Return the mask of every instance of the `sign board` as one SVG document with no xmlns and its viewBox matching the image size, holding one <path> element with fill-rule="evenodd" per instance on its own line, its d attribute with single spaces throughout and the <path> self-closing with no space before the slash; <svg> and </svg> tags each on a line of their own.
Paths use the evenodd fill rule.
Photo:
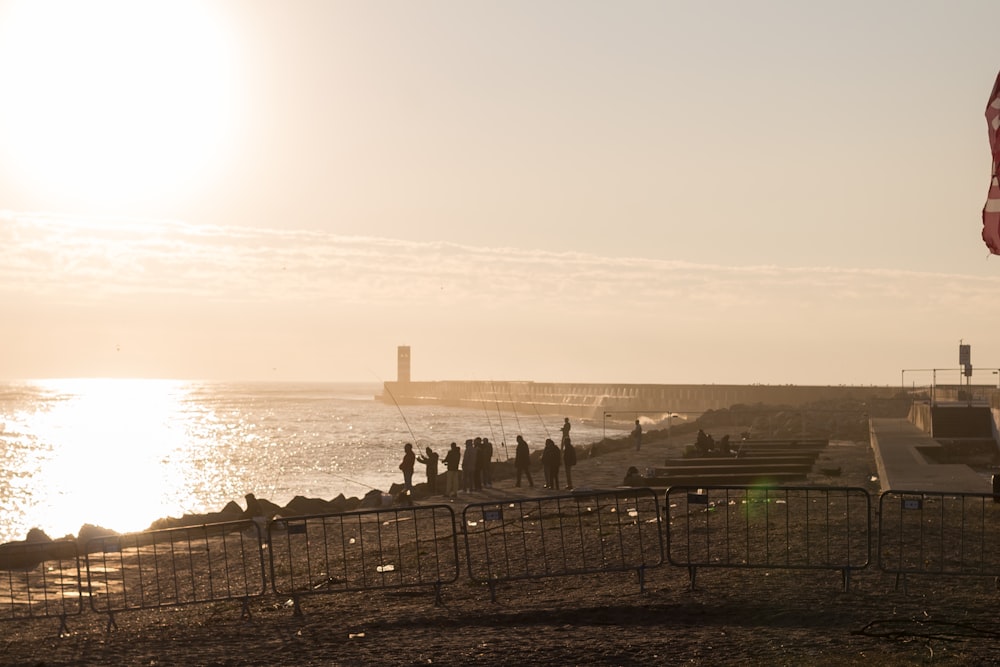
<svg viewBox="0 0 1000 667">
<path fill-rule="evenodd" d="M 959 349 L 959 364 L 963 366 L 971 366 L 971 345 L 967 344 L 960 344 Z"/>
</svg>

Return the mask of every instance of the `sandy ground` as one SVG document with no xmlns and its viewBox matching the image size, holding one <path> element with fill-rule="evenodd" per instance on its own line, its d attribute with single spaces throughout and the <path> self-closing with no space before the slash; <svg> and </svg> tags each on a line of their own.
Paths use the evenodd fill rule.
<svg viewBox="0 0 1000 667">
<path fill-rule="evenodd" d="M 251 601 L 251 618 L 242 618 L 240 604 L 231 602 L 118 614 L 117 629 L 107 631 L 107 617 L 90 612 L 68 619 L 70 632 L 60 638 L 58 619 L 0 623 L 0 663 L 7 665 L 529 665 L 902 665 L 925 664 L 960 665 L 1000 664 L 1000 623 L 996 619 L 1000 600 L 994 581 L 980 577 L 910 577 L 905 590 L 874 565 L 853 575 L 849 592 L 843 592 L 840 573 L 834 571 L 701 569 L 693 591 L 687 570 L 665 564 L 646 573 L 644 593 L 634 573 L 560 577 L 499 585 L 494 603 L 487 587 L 462 578 L 442 590 L 443 602 L 436 606 L 433 590 L 315 595 L 303 601 L 304 616 L 294 616 L 288 600 L 268 596 Z M 577 487 L 609 488 L 620 484 L 629 465 L 642 469 L 662 464 L 666 456 L 676 456 L 686 441 L 645 443 L 641 452 L 625 449 L 582 458 L 573 475 Z M 814 470 L 841 468 L 839 478 L 818 473 L 809 483 L 867 488 L 875 501 L 878 490 L 872 453 L 867 443 L 831 443 Z M 535 490 L 513 488 L 513 480 L 503 480 L 481 493 L 464 495 L 457 503 L 549 493 L 539 487 L 538 473 Z"/>
</svg>

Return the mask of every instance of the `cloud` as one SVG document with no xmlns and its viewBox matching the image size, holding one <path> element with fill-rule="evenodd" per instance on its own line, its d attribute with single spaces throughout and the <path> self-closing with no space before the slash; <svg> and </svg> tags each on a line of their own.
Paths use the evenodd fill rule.
<svg viewBox="0 0 1000 667">
<path fill-rule="evenodd" d="M 1000 279 L 894 270 L 762 265 L 726 266 L 684 261 L 602 256 L 576 252 L 549 252 L 508 247 L 486 248 L 443 242 L 422 242 L 335 234 L 312 231 L 192 225 L 170 220 L 101 219 L 0 211 L 0 293 L 41 298 L 71 298 L 88 302 L 160 296 L 237 303 L 315 303 L 457 307 L 487 298 L 498 307 L 580 309 L 597 302 L 616 304 L 620 309 L 645 308 L 672 311 L 719 309 L 745 315 L 761 309 L 817 307 L 823 303 L 864 309 L 880 307 L 885 301 L 936 304 L 960 298 L 970 312 L 993 303 Z"/>
</svg>

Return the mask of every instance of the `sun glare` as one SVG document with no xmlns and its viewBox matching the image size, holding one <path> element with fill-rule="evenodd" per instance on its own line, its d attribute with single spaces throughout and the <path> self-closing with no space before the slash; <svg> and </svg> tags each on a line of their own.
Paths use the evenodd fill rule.
<svg viewBox="0 0 1000 667">
<path fill-rule="evenodd" d="M 177 512 L 178 508 L 171 504 L 178 482 L 164 462 L 170 453 L 185 446 L 186 435 L 176 418 L 184 391 L 182 382 L 162 380 L 129 380 L 71 379 L 38 381 L 38 385 L 62 397 L 51 413 L 40 413 L 31 418 L 31 429 L 39 435 L 43 447 L 38 470 L 32 471 L 42 488 L 32 501 L 47 506 L 48 525 L 57 527 L 58 536 L 75 532 L 86 522 L 118 530 L 141 530 L 155 517 Z"/>
<path fill-rule="evenodd" d="M 130 0 L 15 0 L 0 8 L 0 85 L 5 100 L 0 108 L 0 145 L 25 188 L 61 197 L 100 204 L 171 196 L 200 186 L 220 167 L 236 134 L 238 98 L 234 39 L 210 4 L 184 0 L 137 2 Z"/>
</svg>

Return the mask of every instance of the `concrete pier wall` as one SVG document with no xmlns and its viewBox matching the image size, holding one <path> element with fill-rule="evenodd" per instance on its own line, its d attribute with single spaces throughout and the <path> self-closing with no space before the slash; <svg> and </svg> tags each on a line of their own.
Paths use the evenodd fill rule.
<svg viewBox="0 0 1000 667">
<path fill-rule="evenodd" d="M 823 386 L 615 384 L 595 383 L 549 383 L 526 381 L 430 381 L 426 382 L 385 382 L 380 399 L 390 403 L 394 400 L 400 404 L 436 404 L 480 409 L 484 404 L 504 410 L 529 411 L 598 420 L 609 414 L 622 413 L 652 415 L 674 413 L 685 415 L 726 408 L 739 404 L 799 405 L 821 400 L 844 399 L 889 398 L 899 391 L 897 387 Z"/>
</svg>

